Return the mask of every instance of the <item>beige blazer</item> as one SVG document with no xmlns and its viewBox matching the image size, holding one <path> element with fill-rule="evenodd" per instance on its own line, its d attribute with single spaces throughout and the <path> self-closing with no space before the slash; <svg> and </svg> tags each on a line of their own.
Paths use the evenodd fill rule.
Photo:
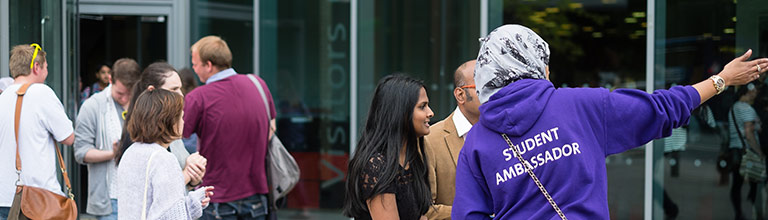
<svg viewBox="0 0 768 220">
<path fill-rule="evenodd" d="M 456 169 L 459 153 L 464 143 L 464 139 L 459 137 L 451 114 L 445 119 L 435 124 L 430 127 L 430 134 L 425 137 L 425 150 L 427 155 L 428 173 L 429 182 L 434 206 L 427 212 L 426 217 L 430 219 L 450 219 L 451 209 L 455 194 L 455 177 Z"/>
</svg>

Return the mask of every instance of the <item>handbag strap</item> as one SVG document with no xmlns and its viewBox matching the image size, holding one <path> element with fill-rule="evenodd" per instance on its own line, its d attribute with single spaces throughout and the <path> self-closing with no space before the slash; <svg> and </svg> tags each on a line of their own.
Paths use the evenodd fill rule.
<svg viewBox="0 0 768 220">
<path fill-rule="evenodd" d="M 755 153 L 753 149 L 750 148 L 752 147 L 747 146 L 746 142 L 745 142 L 740 130 L 740 127 L 736 119 L 735 114 L 735 104 L 731 109 L 731 115 L 734 123 L 734 127 L 735 127 L 740 140 L 743 146 L 746 150 L 750 150 L 754 152 Z"/>
<path fill-rule="evenodd" d="M 268 215 L 274 216 L 274 211 L 276 210 L 275 205 L 273 202 L 274 194 L 273 196 L 272 186 L 271 182 L 272 182 L 271 172 L 270 171 L 269 166 L 271 162 L 271 159 L 269 155 L 269 144 L 267 150 L 265 157 L 265 170 L 267 181 L 268 187 L 269 189 L 267 195 L 267 203 L 269 211 L 268 210 Z M 272 119 L 268 101 L 266 95 L 262 86 L 260 82 L 256 78 L 253 74 L 248 74 L 247 76 L 254 84 L 258 89 L 262 98 L 268 118 L 268 128 L 274 132 L 270 122 Z M 270 141 L 272 140 L 268 140 L 268 145 Z"/>
<path fill-rule="evenodd" d="M 550 204 L 557 213 L 562 220 L 568 220 L 564 214 L 555 202 L 553 198 L 549 194 L 542 184 L 533 172 L 533 169 L 521 155 L 518 149 L 514 147 L 507 135 L 502 133 L 501 135 L 509 146 L 512 148 L 517 158 L 525 167 L 529 175 L 533 180 L 542 193 L 546 198 Z"/>
<path fill-rule="evenodd" d="M 147 163 L 146 171 L 145 176 L 145 180 L 143 197 L 143 201 L 141 219 L 144 220 L 146 219 L 147 196 L 148 192 L 149 174 L 151 162 L 154 156 L 159 152 L 162 152 L 159 150 L 152 153 Z"/>
<path fill-rule="evenodd" d="M 271 121 L 271 113 L 268 107 L 269 105 L 268 101 L 265 94 L 264 90 L 261 84 L 255 77 L 253 74 L 247 74 L 248 78 L 255 84 L 259 91 L 261 96 L 264 103 L 265 109 L 268 117 L 268 121 Z M 270 127 L 271 130 L 271 124 L 269 127 Z"/>
<path fill-rule="evenodd" d="M 25 83 L 18 89 L 17 94 L 17 98 L 14 119 L 14 128 L 16 143 L 16 164 L 15 162 L 18 177 L 17 182 L 17 186 L 20 182 L 20 174 L 22 169 L 22 165 L 19 150 L 19 130 L 21 109 L 23 101 L 24 96 L 31 85 L 30 83 Z M 71 189 L 70 179 L 69 179 L 65 163 L 63 162 L 63 158 L 57 144 L 54 139 L 54 147 L 56 151 L 60 167 L 62 174 L 67 190 L 68 195 L 71 199 L 75 199 Z"/>
</svg>

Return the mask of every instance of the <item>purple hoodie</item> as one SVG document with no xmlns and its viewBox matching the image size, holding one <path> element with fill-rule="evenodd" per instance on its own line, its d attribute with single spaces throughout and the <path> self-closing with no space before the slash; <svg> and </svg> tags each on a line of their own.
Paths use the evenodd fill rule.
<svg viewBox="0 0 768 220">
<path fill-rule="evenodd" d="M 609 219 L 605 158 L 609 155 L 619 153 L 644 144 L 653 139 L 669 136 L 674 128 L 687 124 L 691 111 L 700 104 L 700 96 L 692 86 L 679 86 L 666 90 L 657 90 L 652 95 L 640 90 L 618 89 L 612 92 L 602 88 L 569 88 L 555 89 L 551 82 L 544 80 L 524 79 L 508 85 L 490 97 L 489 101 L 480 106 L 481 116 L 479 121 L 466 136 L 465 144 L 460 154 L 456 174 L 456 194 L 452 211 L 452 219 L 489 219 L 494 213 L 496 219 L 560 219 L 516 157 L 514 152 L 503 139 L 499 132 L 506 133 L 515 147 L 519 149 L 524 159 L 533 167 L 533 171 L 566 216 L 571 219 Z"/>
</svg>

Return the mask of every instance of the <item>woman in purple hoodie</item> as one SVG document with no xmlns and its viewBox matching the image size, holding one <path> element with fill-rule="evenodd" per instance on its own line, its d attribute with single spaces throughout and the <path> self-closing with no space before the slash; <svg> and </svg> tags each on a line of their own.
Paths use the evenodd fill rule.
<svg viewBox="0 0 768 220">
<path fill-rule="evenodd" d="M 491 32 L 483 41 L 477 60 L 475 72 L 481 115 L 480 120 L 468 134 L 457 165 L 456 192 L 452 214 L 453 219 L 528 219 L 553 219 L 569 217 L 573 219 L 609 219 L 605 158 L 609 155 L 623 152 L 652 140 L 670 135 L 673 129 L 687 124 L 692 110 L 730 85 L 743 85 L 755 79 L 768 69 L 768 59 L 747 60 L 751 54 L 751 50 L 730 62 L 719 74 L 692 86 L 678 86 L 648 94 L 642 90 L 626 89 L 609 90 L 601 88 L 555 88 L 549 80 L 549 45 L 529 28 L 518 25 L 505 25 Z"/>
</svg>

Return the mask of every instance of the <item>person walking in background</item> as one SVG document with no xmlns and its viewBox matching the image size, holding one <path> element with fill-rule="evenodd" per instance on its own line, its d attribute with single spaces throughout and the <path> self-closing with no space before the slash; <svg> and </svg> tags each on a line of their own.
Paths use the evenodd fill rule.
<svg viewBox="0 0 768 220">
<path fill-rule="evenodd" d="M 57 177 L 56 153 L 54 142 L 58 142 L 65 145 L 72 145 L 75 139 L 72 124 L 67 115 L 61 102 L 51 88 L 44 84 L 48 74 L 46 52 L 36 44 L 31 45 L 20 45 L 14 46 L 10 53 L 9 65 L 10 73 L 15 83 L 9 86 L 0 95 L 0 139 L 0 182 L 0 219 L 7 219 L 16 192 L 17 180 L 27 186 L 38 187 L 65 196 Z M 17 137 L 15 133 L 15 109 L 19 90 L 25 90 L 24 99 L 21 109 L 18 135 L 18 155 L 17 153 Z M 20 156 L 23 169 L 21 173 L 17 173 L 15 162 L 16 155 Z"/>
<path fill-rule="evenodd" d="M 79 111 L 76 122 L 75 129 L 74 155 L 75 161 L 88 167 L 88 201 L 85 212 L 102 220 L 117 219 L 117 192 L 116 181 L 117 167 L 113 160 L 117 151 L 115 147 L 120 139 L 124 122 L 123 113 L 129 104 L 132 89 L 140 77 L 141 69 L 134 59 L 122 58 L 116 61 L 111 76 L 100 77 L 106 79 L 114 79 L 114 83 L 105 86 L 104 92 L 96 93 L 84 102 Z M 111 74 L 107 69 L 106 74 Z"/>
<path fill-rule="evenodd" d="M 345 196 L 344 215 L 358 219 L 428 219 L 424 216 L 432 204 L 427 175 L 427 165 L 425 161 L 424 136 L 430 133 L 429 121 L 434 115 L 429 106 L 429 101 L 423 82 L 403 75 L 389 75 L 380 80 L 373 96 L 367 119 L 355 152 L 349 162 Z"/>
<path fill-rule="evenodd" d="M 238 74 L 232 67 L 232 54 L 226 42 L 217 36 L 207 36 L 196 42 L 191 48 L 193 69 L 201 81 L 206 84 L 191 91 L 185 98 L 183 137 L 188 138 L 194 133 L 199 134 L 198 145 L 200 154 L 208 159 L 207 172 L 203 179 L 203 184 L 216 187 L 214 195 L 211 199 L 211 205 L 204 212 L 202 219 L 264 219 L 268 212 L 267 194 L 268 190 L 265 163 L 268 137 L 271 137 L 270 124 L 274 127 L 275 109 L 270 93 L 265 82 L 256 75 L 268 99 L 269 106 L 264 106 L 259 90 L 247 76 Z M 272 119 L 267 122 L 267 108 Z"/>
<path fill-rule="evenodd" d="M 179 75 L 181 79 L 182 85 L 182 89 L 181 87 L 182 93 L 186 96 L 190 92 L 198 87 L 198 81 L 195 76 L 195 73 L 190 68 L 184 68 L 179 71 Z M 185 147 L 189 153 L 193 153 L 197 152 L 197 138 L 198 140 L 197 134 L 191 134 L 189 138 L 182 138 Z"/>
<path fill-rule="evenodd" d="M 450 219 L 451 211 L 455 193 L 455 181 L 456 163 L 464 142 L 465 135 L 479 119 L 479 102 L 475 88 L 474 77 L 475 60 L 471 60 L 461 65 L 454 73 L 454 87 L 453 94 L 457 102 L 457 107 L 451 115 L 430 127 L 430 134 L 425 137 L 425 149 L 427 157 L 428 172 L 430 188 L 434 205 L 429 210 L 426 215 L 429 219 Z"/>
<path fill-rule="evenodd" d="M 111 73 L 111 68 L 106 64 L 100 64 L 98 69 L 94 74 L 97 80 L 93 85 L 82 90 L 81 95 L 81 102 L 83 102 L 87 99 L 95 94 L 100 92 L 107 88 L 111 84 L 113 75 L 115 75 Z"/>
<path fill-rule="evenodd" d="M 751 83 L 744 86 L 738 87 L 736 91 L 736 101 L 729 112 L 730 149 L 734 165 L 732 168 L 732 182 L 730 194 L 732 203 L 734 207 L 735 218 L 740 220 L 744 218 L 741 206 L 741 188 L 746 177 L 740 172 L 742 159 L 745 154 L 755 154 L 765 161 L 765 152 L 763 152 L 759 144 L 758 133 L 761 127 L 761 123 L 756 111 L 751 105 L 754 101 L 758 92 L 756 85 Z M 750 186 L 748 194 L 748 198 L 753 204 L 758 219 L 762 219 L 763 215 L 762 198 L 764 182 L 765 178 L 758 180 L 750 178 L 746 178 Z"/>
<path fill-rule="evenodd" d="M 692 86 L 678 86 L 665 90 L 658 90 L 652 94 L 637 89 L 617 89 L 612 91 L 602 88 L 555 88 L 549 80 L 549 45 L 531 29 L 519 25 L 503 25 L 482 39 L 475 70 L 475 80 L 480 101 L 480 118 L 468 134 L 457 165 L 456 192 L 452 213 L 453 219 L 490 219 L 492 215 L 498 219 L 548 219 L 569 217 L 573 219 L 609 219 L 607 188 L 606 157 L 644 144 L 653 139 L 669 136 L 674 128 L 687 124 L 692 110 L 730 85 L 741 85 L 758 78 L 759 74 L 768 70 L 768 59 L 747 60 L 751 54 L 751 50 L 730 62 L 720 73 Z"/>
<path fill-rule="evenodd" d="M 179 76 L 174 68 L 170 64 L 163 62 L 157 62 L 149 65 L 142 73 L 140 80 L 136 84 L 132 92 L 132 98 L 129 105 L 133 106 L 141 93 L 145 90 L 151 88 L 158 88 L 170 91 L 182 95 L 182 83 Z M 168 149 L 176 158 L 180 167 L 183 171 L 184 181 L 191 188 L 200 184 L 205 173 L 207 160 L 203 157 L 196 153 L 190 154 L 185 148 L 182 141 L 179 138 L 170 143 Z M 123 153 L 133 142 L 127 129 L 123 126 L 123 131 L 119 149 L 116 157 Z M 129 107 L 125 115 L 125 121 L 131 120 L 131 114 L 133 108 Z"/>
<path fill-rule="evenodd" d="M 186 194 L 183 174 L 177 163 L 176 157 L 167 150 L 171 142 L 180 138 L 183 127 L 183 98 L 180 94 L 166 90 L 152 87 L 139 95 L 131 111 L 131 119 L 127 121 L 127 130 L 134 142 L 120 155 L 116 159 L 118 163 L 118 179 L 117 183 L 119 187 L 117 191 L 119 219 L 195 219 L 202 216 L 202 210 L 208 205 L 214 187 L 210 186 L 200 188 Z"/>
</svg>

